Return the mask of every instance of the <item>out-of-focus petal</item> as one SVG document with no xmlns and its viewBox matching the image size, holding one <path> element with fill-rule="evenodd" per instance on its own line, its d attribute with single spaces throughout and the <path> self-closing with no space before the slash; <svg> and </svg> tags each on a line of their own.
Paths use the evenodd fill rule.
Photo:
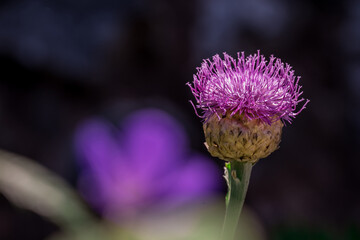
<svg viewBox="0 0 360 240">
<path fill-rule="evenodd" d="M 222 174 L 215 164 L 208 158 L 199 154 L 194 154 L 185 160 L 183 165 L 173 171 L 169 171 L 168 177 L 164 177 L 163 188 L 167 190 L 163 201 L 171 205 L 176 205 L 189 203 L 189 201 L 200 200 L 213 194 L 221 188 L 222 178 Z"/>
<path fill-rule="evenodd" d="M 123 122 L 125 146 L 132 163 L 136 167 L 135 171 L 144 176 L 150 173 L 152 177 L 164 173 L 170 169 L 175 168 L 181 161 L 186 147 L 187 141 L 184 130 L 180 124 L 173 118 L 161 110 L 155 109 L 148 109 L 138 111 L 132 114 L 127 118 Z"/>
<path fill-rule="evenodd" d="M 110 126 L 98 119 L 91 119 L 80 126 L 77 130 L 75 136 L 75 145 L 79 159 L 82 159 L 81 164 L 83 166 L 87 176 L 85 182 L 87 182 L 89 186 L 87 186 L 82 180 L 82 188 L 84 192 L 90 192 L 90 190 L 85 188 L 92 188 L 97 185 L 99 189 L 98 197 L 103 199 L 104 202 L 107 198 L 112 198 L 113 190 L 117 182 L 117 176 L 122 176 L 127 169 L 123 166 L 124 160 L 121 153 L 120 146 L 113 137 L 110 131 Z"/>
</svg>

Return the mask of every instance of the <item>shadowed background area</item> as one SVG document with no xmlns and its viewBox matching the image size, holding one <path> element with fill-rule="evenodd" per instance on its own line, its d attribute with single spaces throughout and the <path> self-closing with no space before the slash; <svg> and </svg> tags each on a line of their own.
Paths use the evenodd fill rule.
<svg viewBox="0 0 360 240">
<path fill-rule="evenodd" d="M 266 239 L 360 239 L 360 194 L 359 190 L 360 150 L 360 2 L 355 0 L 337 1 L 309 1 L 261 0 L 247 1 L 225 0 L 168 1 L 162 0 L 113 1 L 109 0 L 72 1 L 68 0 L 15 0 L 0 2 L 0 148 L 20 154 L 35 160 L 64 179 L 81 193 L 84 165 L 76 140 L 80 130 L 87 127 L 83 124 L 95 118 L 102 118 L 99 124 L 115 126 L 114 134 L 127 125 L 121 122 L 135 111 L 145 108 L 159 109 L 175 119 L 180 127 L 172 127 L 172 131 L 182 131 L 188 138 L 185 153 L 196 153 L 205 158 L 220 170 L 214 179 L 218 180 L 217 192 L 225 194 L 225 184 L 221 178 L 222 161 L 210 157 L 203 145 L 202 125 L 188 100 L 193 98 L 187 84 L 203 59 L 224 51 L 235 57 L 237 51 L 245 51 L 246 55 L 255 53 L 259 49 L 266 58 L 273 54 L 293 66 L 296 75 L 300 75 L 305 97 L 311 100 L 306 109 L 284 130 L 280 149 L 254 166 L 246 204 L 256 215 L 264 229 Z M 56 225 L 32 212 L 15 207 L 5 196 L 0 194 L 0 239 L 45 239 L 58 230 Z M 88 201 L 88 207 L 101 218 L 97 205 Z"/>
</svg>

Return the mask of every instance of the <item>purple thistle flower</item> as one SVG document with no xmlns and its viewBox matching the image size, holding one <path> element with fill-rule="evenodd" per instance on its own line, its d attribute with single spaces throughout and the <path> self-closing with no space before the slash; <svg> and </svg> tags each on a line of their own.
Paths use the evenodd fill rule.
<svg viewBox="0 0 360 240">
<path fill-rule="evenodd" d="M 97 119 L 91 119 L 82 124 L 78 129 L 75 136 L 75 145 L 82 168 L 79 187 L 91 204 L 109 218 L 116 220 L 120 220 L 126 217 L 137 215 L 145 210 L 156 208 L 172 207 L 202 199 L 215 193 L 221 180 L 216 165 L 208 158 L 198 153 L 190 152 L 187 143 L 187 137 L 183 128 L 176 120 L 161 110 L 153 109 L 147 109 L 134 112 L 122 121 L 120 131 L 103 120 Z"/>
<path fill-rule="evenodd" d="M 304 98 L 298 99 L 302 94 L 299 84 L 300 77 L 295 75 L 290 65 L 282 63 L 280 59 L 271 56 L 269 62 L 266 61 L 264 56 L 258 53 L 245 58 L 244 52 L 239 53 L 236 60 L 224 52 L 224 61 L 218 54 L 212 57 L 212 61 L 209 59 L 204 60 L 201 66 L 197 68 L 197 72 L 194 76 L 193 84 L 187 83 L 191 90 L 196 100 L 196 106 L 191 102 L 196 112 L 197 108 L 203 110 L 203 115 L 196 114 L 206 120 L 210 115 L 215 114 L 220 118 L 230 111 L 232 116 L 238 113 L 243 115 L 250 119 L 259 119 L 269 124 L 277 121 L 281 119 L 289 122 L 306 107 L 309 100 L 305 102 L 299 111 L 295 112 L 297 104 L 305 100 Z"/>
</svg>

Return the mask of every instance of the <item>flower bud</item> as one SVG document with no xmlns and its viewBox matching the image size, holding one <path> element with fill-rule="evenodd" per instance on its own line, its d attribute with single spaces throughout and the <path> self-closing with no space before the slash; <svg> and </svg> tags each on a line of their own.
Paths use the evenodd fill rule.
<svg viewBox="0 0 360 240">
<path fill-rule="evenodd" d="M 281 120 L 275 121 L 270 125 L 259 119 L 249 119 L 243 115 L 235 114 L 232 117 L 230 113 L 228 113 L 220 119 L 215 113 L 206 120 L 203 125 L 206 140 L 205 144 L 208 150 L 213 157 L 217 157 L 226 161 L 235 161 L 256 163 L 259 159 L 267 157 L 269 155 L 278 148 L 281 138 L 283 124 Z"/>
</svg>

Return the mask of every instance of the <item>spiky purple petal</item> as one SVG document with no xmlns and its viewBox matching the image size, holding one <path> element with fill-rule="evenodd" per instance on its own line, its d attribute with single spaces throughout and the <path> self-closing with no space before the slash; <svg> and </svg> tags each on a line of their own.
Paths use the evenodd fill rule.
<svg viewBox="0 0 360 240">
<path fill-rule="evenodd" d="M 213 114 L 224 115 L 230 111 L 232 115 L 239 113 L 244 115 L 250 119 L 260 119 L 269 124 L 281 119 L 289 122 L 306 107 L 308 100 L 304 103 L 300 110 L 296 112 L 296 106 L 301 102 L 305 100 L 304 98 L 298 99 L 302 94 L 301 87 L 298 83 L 301 77 L 294 75 L 294 72 L 289 64 L 285 64 L 279 59 L 271 56 L 269 62 L 266 61 L 264 56 L 258 50 L 257 54 L 251 55 L 245 58 L 244 52 L 238 53 L 237 60 L 225 53 L 222 60 L 218 54 L 212 57 L 212 61 L 209 59 L 204 60 L 201 66 L 197 68 L 197 72 L 194 76 L 194 80 L 192 84 L 187 84 L 190 88 L 196 100 L 196 106 L 192 103 L 194 107 L 203 110 L 203 115 L 199 116 L 205 119 Z"/>
</svg>

